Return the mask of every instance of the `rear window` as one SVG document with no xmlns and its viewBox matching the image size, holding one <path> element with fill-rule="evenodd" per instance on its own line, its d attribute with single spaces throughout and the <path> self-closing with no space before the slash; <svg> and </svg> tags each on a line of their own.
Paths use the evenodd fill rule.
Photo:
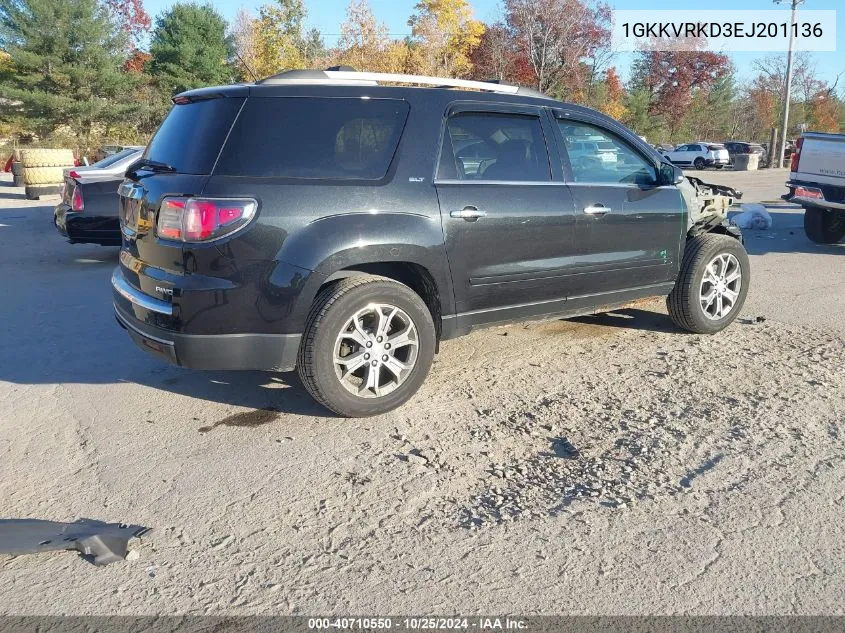
<svg viewBox="0 0 845 633">
<path fill-rule="evenodd" d="M 248 100 L 230 135 L 215 171 L 217 175 L 319 179 L 347 179 L 378 180 L 385 176 L 397 147 L 409 110 L 407 102 L 390 99 L 278 97 L 253 98 Z"/>
<path fill-rule="evenodd" d="M 92 166 L 98 169 L 102 169 L 110 166 L 124 158 L 138 151 L 137 149 L 132 148 L 128 148 L 109 156 L 97 162 Z"/>
<path fill-rule="evenodd" d="M 219 153 L 222 144 L 244 100 L 243 98 L 215 98 L 184 104 L 174 105 L 149 144 L 145 157 L 151 160 L 168 164 L 175 168 L 177 172 L 188 174 L 209 174 Z"/>
</svg>

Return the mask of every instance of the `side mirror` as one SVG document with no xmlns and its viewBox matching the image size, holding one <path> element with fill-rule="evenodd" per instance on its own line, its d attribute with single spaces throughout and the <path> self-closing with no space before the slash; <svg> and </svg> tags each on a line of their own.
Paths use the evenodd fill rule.
<svg viewBox="0 0 845 633">
<path fill-rule="evenodd" d="M 664 185 L 676 185 L 682 183 L 685 177 L 682 170 L 679 167 L 675 166 L 668 162 L 662 162 L 660 168 L 660 172 L 661 180 Z"/>
</svg>

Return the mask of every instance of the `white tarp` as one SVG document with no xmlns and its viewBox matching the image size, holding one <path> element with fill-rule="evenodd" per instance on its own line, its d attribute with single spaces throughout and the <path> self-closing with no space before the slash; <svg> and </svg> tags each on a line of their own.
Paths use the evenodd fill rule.
<svg viewBox="0 0 845 633">
<path fill-rule="evenodd" d="M 735 215 L 730 216 L 730 222 L 742 229 L 769 230 L 772 226 L 772 217 L 764 205 L 756 203 L 744 203 L 738 206 L 742 210 Z"/>
</svg>

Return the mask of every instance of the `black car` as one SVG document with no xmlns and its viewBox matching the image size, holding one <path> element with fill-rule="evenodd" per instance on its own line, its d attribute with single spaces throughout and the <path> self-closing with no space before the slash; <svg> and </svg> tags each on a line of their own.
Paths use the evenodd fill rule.
<svg viewBox="0 0 845 633">
<path fill-rule="evenodd" d="M 732 164 L 736 155 L 743 154 L 757 154 L 759 157 L 759 162 L 761 165 L 765 164 L 767 157 L 767 151 L 763 145 L 748 142 L 736 141 L 732 141 L 724 143 L 726 150 L 727 148 Z"/>
<path fill-rule="evenodd" d="M 60 202 L 54 209 L 54 224 L 59 233 L 67 238 L 70 243 L 89 243 L 107 246 L 121 246 L 121 235 L 119 215 L 119 201 L 117 190 L 123 179 L 97 180 L 89 180 L 71 170 L 66 176 Z"/>
<path fill-rule="evenodd" d="M 750 266 L 738 230 L 715 215 L 692 215 L 678 186 L 687 183 L 682 174 L 629 129 L 596 111 L 556 101 L 531 90 L 499 84 L 330 70 L 286 72 L 252 84 L 191 90 L 180 95 L 140 161 L 130 168 L 120 190 L 123 245 L 112 280 L 116 318 L 140 347 L 170 362 L 196 369 L 298 370 L 307 390 L 329 409 L 350 417 L 387 412 L 409 399 L 423 383 L 440 342 L 481 327 L 510 321 L 592 313 L 648 296 L 667 295 L 670 315 L 681 328 L 700 333 L 719 332 L 737 317 L 748 289 Z M 614 144 L 613 158 L 570 164 L 562 129 Z M 380 85 L 381 79 L 415 86 Z"/>
</svg>

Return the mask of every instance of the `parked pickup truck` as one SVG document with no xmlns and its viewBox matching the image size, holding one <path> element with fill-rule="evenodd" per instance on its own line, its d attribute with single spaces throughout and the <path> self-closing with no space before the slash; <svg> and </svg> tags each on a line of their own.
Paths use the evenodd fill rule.
<svg viewBox="0 0 845 633">
<path fill-rule="evenodd" d="M 796 151 L 792 154 L 790 180 L 786 183 L 790 192 L 782 197 L 805 208 L 804 225 L 806 235 L 813 241 L 820 244 L 832 244 L 841 241 L 845 235 L 845 135 L 810 132 L 798 139 Z"/>
</svg>

